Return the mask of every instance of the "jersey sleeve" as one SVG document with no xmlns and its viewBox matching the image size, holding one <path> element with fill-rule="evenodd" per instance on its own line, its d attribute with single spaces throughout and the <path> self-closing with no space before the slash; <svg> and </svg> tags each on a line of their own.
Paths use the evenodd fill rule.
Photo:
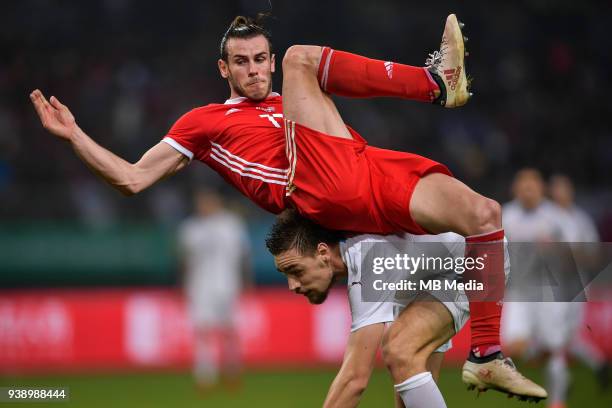
<svg viewBox="0 0 612 408">
<path fill-rule="evenodd" d="M 348 295 L 352 319 L 351 328 L 351 333 L 363 327 L 378 323 L 385 323 L 394 321 L 394 305 L 391 301 L 371 302 L 363 302 L 361 292 L 361 283 L 356 282 L 349 287 Z"/>
<path fill-rule="evenodd" d="M 212 130 L 208 120 L 204 108 L 197 108 L 185 114 L 174 123 L 167 134 L 162 141 L 168 144 L 191 160 L 195 158 L 202 160 L 208 156 L 211 147 L 210 136 Z"/>
<path fill-rule="evenodd" d="M 341 242 L 341 252 L 349 273 L 348 280 L 348 297 L 352 320 L 351 327 L 351 332 L 356 331 L 366 326 L 374 324 L 392 322 L 394 319 L 394 303 L 389 299 L 384 299 L 387 301 L 371 302 L 364 302 L 362 297 L 361 264 L 360 260 L 361 254 L 361 240 L 367 241 L 368 236 L 361 235 Z"/>
</svg>

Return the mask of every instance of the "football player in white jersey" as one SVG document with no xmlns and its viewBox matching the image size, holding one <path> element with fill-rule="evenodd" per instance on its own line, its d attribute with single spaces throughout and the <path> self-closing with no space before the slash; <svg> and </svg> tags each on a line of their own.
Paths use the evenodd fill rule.
<svg viewBox="0 0 612 408">
<path fill-rule="evenodd" d="M 352 326 L 341 369 L 332 383 L 324 407 L 346 407 L 357 406 L 373 369 L 377 350 L 382 346 L 383 358 L 394 380 L 397 406 L 442 408 L 447 407 L 436 383 L 443 354 L 450 346 L 450 338 L 459 331 L 469 317 L 469 309 L 465 293 L 457 291 L 445 294 L 420 292 L 408 297 L 398 297 L 396 292 L 384 292 L 376 302 L 363 301 L 363 291 L 372 269 L 362 269 L 361 260 L 364 255 L 377 258 L 390 258 L 399 252 L 419 257 L 412 245 L 431 243 L 444 246 L 446 253 L 454 257 L 463 257 L 465 253 L 465 241 L 461 236 L 451 233 L 447 234 L 418 236 L 407 234 L 401 236 L 359 235 L 347 239 L 339 232 L 327 230 L 300 216 L 294 210 L 287 210 L 279 216 L 266 241 L 267 247 L 274 256 L 277 267 L 287 277 L 289 289 L 308 298 L 311 303 L 318 304 L 324 302 L 331 285 L 337 280 L 344 277 L 348 278 L 348 294 L 352 318 Z M 543 399 L 546 395 L 545 390 L 519 374 L 509 358 L 495 360 L 490 366 L 491 375 L 503 377 L 506 382 L 523 389 L 530 388 L 532 393 L 539 392 Z M 505 264 L 507 274 L 509 270 L 509 263 Z"/>
<path fill-rule="evenodd" d="M 552 199 L 558 210 L 563 218 L 561 224 L 563 231 L 564 239 L 568 242 L 599 242 L 599 235 L 596 226 L 590 215 L 575 203 L 575 195 L 574 186 L 571 180 L 565 175 L 557 174 L 550 177 L 549 188 L 549 192 Z"/>
<path fill-rule="evenodd" d="M 194 326 L 194 360 L 193 373 L 200 390 L 205 390 L 217 384 L 220 376 L 232 385 L 237 383 L 240 367 L 239 343 L 234 320 L 238 298 L 242 289 L 249 271 L 249 242 L 245 224 L 238 216 L 224 209 L 222 197 L 213 191 L 198 191 L 195 195 L 195 205 L 196 213 L 181 224 L 178 231 L 178 243 L 184 277 L 184 285 L 189 315 Z"/>
<path fill-rule="evenodd" d="M 548 406 L 556 408 L 564 407 L 569 379 L 565 356 L 568 344 L 575 331 L 577 321 L 572 302 L 507 302 L 504 306 L 501 331 L 506 350 L 512 355 L 529 357 L 541 353 L 549 356 L 546 369 L 547 389 L 549 393 Z M 545 193 L 546 185 L 540 172 L 532 168 L 525 168 L 516 173 L 512 188 L 514 200 L 502 206 L 504 227 L 510 243 L 519 242 L 549 243 L 566 241 L 562 219 L 557 206 L 546 198 Z M 507 292 L 507 297 L 513 298 L 512 286 Z M 530 288 L 520 288 L 524 292 Z M 520 256 L 526 259 L 527 253 Z"/>
<path fill-rule="evenodd" d="M 552 176 L 549 182 L 549 192 L 553 201 L 558 207 L 562 220 L 562 226 L 565 240 L 576 244 L 574 249 L 579 251 L 588 249 L 583 243 L 600 242 L 600 237 L 596 226 L 590 215 L 575 203 L 575 191 L 573 183 L 567 175 L 557 174 Z M 580 359 L 590 367 L 596 374 L 601 387 L 605 389 L 610 385 L 610 368 L 603 353 L 596 345 L 585 341 L 580 335 L 572 336 L 569 346 L 569 352 Z M 576 310 L 579 323 L 583 321 L 585 303 L 577 302 L 572 305 Z"/>
</svg>

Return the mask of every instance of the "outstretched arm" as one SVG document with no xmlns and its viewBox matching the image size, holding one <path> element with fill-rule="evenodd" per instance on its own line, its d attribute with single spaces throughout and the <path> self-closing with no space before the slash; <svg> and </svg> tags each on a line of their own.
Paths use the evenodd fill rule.
<svg viewBox="0 0 612 408">
<path fill-rule="evenodd" d="M 29 95 L 44 128 L 57 137 L 70 143 L 78 156 L 91 170 L 116 189 L 126 195 L 133 195 L 147 188 L 156 182 L 177 172 L 188 164 L 188 158 L 165 143 L 161 142 L 154 146 L 143 155 L 139 161 L 133 164 L 128 162 L 94 142 L 87 134 L 80 129 L 69 109 L 52 96 L 48 102 L 40 90 L 35 90 Z"/>
<path fill-rule="evenodd" d="M 377 351 L 380 345 L 384 330 L 384 323 L 378 323 L 369 325 L 355 331 L 350 334 L 341 368 L 333 382 L 329 390 L 324 404 L 324 408 L 340 407 L 356 407 L 368 383 L 374 364 Z"/>
</svg>

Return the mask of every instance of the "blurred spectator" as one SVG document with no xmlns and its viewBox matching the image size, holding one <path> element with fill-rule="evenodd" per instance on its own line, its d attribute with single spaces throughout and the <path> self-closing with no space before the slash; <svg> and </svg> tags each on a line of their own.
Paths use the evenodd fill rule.
<svg viewBox="0 0 612 408">
<path fill-rule="evenodd" d="M 351 101 L 339 104 L 344 117 L 366 135 L 371 145 L 419 153 L 449 165 L 452 171 L 480 192 L 502 202 L 506 196 L 501 187 L 511 180 L 513 168 L 535 162 L 546 172 L 567 171 L 586 194 L 596 196 L 610 187 L 607 178 L 610 156 L 609 104 L 602 103 L 609 94 L 612 59 L 606 40 L 611 7 L 595 7 L 589 2 L 458 2 L 441 1 L 431 4 L 382 0 L 374 3 L 339 0 L 323 9 L 304 3 L 254 1 L 150 3 L 145 14 L 139 1 L 109 0 L 92 4 L 67 0 L 59 8 L 49 1 L 25 0 L 4 5 L 0 14 L 0 134 L 0 195 L 3 200 L 0 220 L 43 218 L 76 218 L 66 178 L 92 177 L 65 146 L 57 145 L 41 128 L 26 96 L 36 87 L 74 107 L 81 126 L 97 141 L 131 160 L 161 139 L 172 123 L 190 108 L 227 99 L 227 86 L 218 76 L 216 65 L 220 37 L 235 14 L 271 9 L 276 18 L 270 21 L 278 64 L 288 46 L 295 43 L 325 44 L 375 57 L 419 65 L 439 41 L 439 31 L 447 13 L 454 10 L 465 21 L 470 43 L 469 72 L 474 78 L 475 97 L 465 108 L 453 112 L 407 103 L 389 103 L 385 100 Z M 127 200 L 113 192 L 107 199 L 115 202 L 117 220 L 127 217 L 169 219 L 175 215 L 160 215 L 156 200 Z M 191 180 L 180 176 L 174 182 L 180 191 L 186 191 Z M 275 74 L 275 91 L 281 90 L 281 74 Z M 38 205 L 43 201 L 53 201 L 53 205 Z M 12 197 L 28 197 L 17 203 Z M 312 30 L 312 21 L 317 21 L 317 30 Z"/>
<path fill-rule="evenodd" d="M 234 214 L 226 210 L 221 196 L 211 191 L 198 191 L 194 196 L 195 213 L 181 224 L 178 233 L 178 240 L 184 278 L 184 285 L 189 313 L 195 329 L 194 356 L 193 374 L 199 387 L 205 390 L 215 385 L 221 377 L 233 383 L 238 381 L 241 364 L 237 328 L 235 324 L 237 302 L 241 291 L 250 281 L 246 275 L 250 273 L 249 258 L 250 249 L 245 223 Z"/>
</svg>

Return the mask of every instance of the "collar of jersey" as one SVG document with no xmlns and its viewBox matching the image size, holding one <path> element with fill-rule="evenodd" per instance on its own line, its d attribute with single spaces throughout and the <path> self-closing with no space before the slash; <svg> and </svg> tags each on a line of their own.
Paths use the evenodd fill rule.
<svg viewBox="0 0 612 408">
<path fill-rule="evenodd" d="M 235 98 L 226 100 L 224 104 L 237 104 L 242 102 L 248 98 L 244 97 L 237 97 Z M 280 96 L 280 94 L 275 92 L 271 92 L 266 99 L 271 97 L 275 97 Z"/>
</svg>

